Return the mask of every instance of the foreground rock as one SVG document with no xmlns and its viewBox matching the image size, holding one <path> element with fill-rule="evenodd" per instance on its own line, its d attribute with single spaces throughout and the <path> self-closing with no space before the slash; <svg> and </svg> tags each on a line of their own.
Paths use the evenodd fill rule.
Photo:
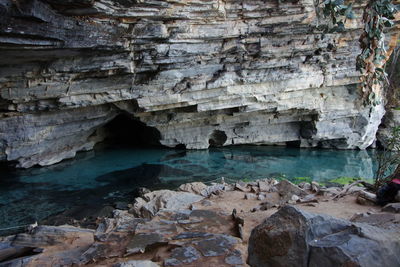
<svg viewBox="0 0 400 267">
<path fill-rule="evenodd" d="M 285 206 L 252 231 L 249 242 L 249 264 L 254 267 L 269 266 L 366 266 L 400 266 L 400 243 L 399 236 L 387 231 L 370 225 L 353 223 L 348 221 L 334 218 L 329 216 L 305 212 L 292 206 Z"/>
<path fill-rule="evenodd" d="M 125 131 L 129 125 L 137 126 L 138 120 L 153 129 L 159 143 L 169 147 L 180 145 L 190 149 L 237 144 L 294 144 L 305 147 L 365 148 L 372 144 L 384 112 L 383 103 L 376 106 L 362 105 L 358 87 L 360 73 L 356 69 L 356 56 L 359 52 L 358 38 L 362 25 L 354 20 L 343 33 L 324 34 L 318 27 L 321 23 L 315 1 L 210 0 L 206 1 L 184 0 L 151 1 L 87 0 L 82 1 L 36 0 L 32 1 L 2 0 L 0 4 L 0 154 L 0 161 L 16 162 L 18 167 L 28 168 L 36 164 L 49 165 L 74 156 L 77 151 L 88 150 L 105 138 L 104 126 L 123 113 L 125 121 L 115 132 Z M 139 128 L 131 133 L 143 132 L 147 133 L 145 129 Z"/>
<path fill-rule="evenodd" d="M 386 205 L 382 208 L 382 211 L 385 211 L 395 213 L 400 213 L 400 202 L 396 203 L 390 203 Z"/>
<path fill-rule="evenodd" d="M 143 198 L 136 198 L 135 201 L 134 206 L 131 210 L 132 213 L 140 217 L 151 218 L 160 210 L 180 210 L 187 209 L 195 202 L 202 200 L 204 197 L 197 195 L 193 193 L 185 192 L 177 192 L 169 190 L 160 190 L 144 194 Z"/>
<path fill-rule="evenodd" d="M 287 181 L 279 182 L 273 179 L 265 179 L 253 182 L 239 182 L 235 184 L 217 183 L 210 185 L 196 183 L 181 185 L 180 191 L 162 190 L 151 192 L 141 189 L 141 195 L 133 204 L 129 204 L 129 211 L 115 209 L 110 217 L 96 219 L 97 230 L 91 230 L 68 226 L 39 226 L 27 232 L 12 236 L 0 238 L 0 265 L 15 266 L 132 266 L 140 267 L 173 266 L 207 267 L 212 266 L 245 266 L 248 255 L 247 246 L 251 230 L 277 211 L 279 207 L 292 203 L 302 209 L 322 213 L 329 213 L 348 219 L 352 218 L 353 223 L 323 215 L 310 214 L 295 208 L 285 207 L 266 221 L 271 220 L 270 231 L 279 231 L 280 227 L 289 226 L 289 232 L 280 231 L 274 240 L 266 242 L 274 248 L 262 253 L 263 257 L 277 253 L 282 257 L 285 253 L 289 255 L 288 259 L 293 261 L 294 257 L 306 257 L 304 252 L 321 249 L 330 254 L 346 259 L 338 254 L 348 249 L 341 241 L 346 240 L 352 244 L 362 240 L 366 244 L 359 247 L 364 250 L 367 245 L 372 248 L 376 245 L 395 253 L 398 245 L 390 243 L 392 239 L 386 237 L 388 231 L 392 232 L 392 237 L 398 237 L 400 232 L 400 215 L 383 211 L 378 207 L 357 205 L 356 200 L 357 190 L 331 201 L 337 194 L 320 185 L 303 183 L 301 188 Z M 354 222 L 360 222 L 374 226 L 360 228 L 367 240 L 358 233 L 358 225 Z M 250 259 L 257 256 L 257 251 L 250 238 L 251 248 Z M 380 227 L 385 242 L 375 236 L 376 227 Z M 282 188 L 287 188 L 291 196 L 298 196 L 297 201 L 283 193 Z M 324 260 L 329 258 L 322 252 L 317 252 Z M 321 258 L 316 258 L 312 261 L 320 265 Z M 303 245 L 295 251 L 291 245 Z M 345 189 L 337 187 L 334 192 L 341 192 Z M 295 238 L 298 233 L 303 233 L 302 238 Z M 256 242 L 259 246 L 265 247 L 263 242 Z M 335 235 L 326 235 L 339 229 Z M 306 234 L 298 229 L 309 230 Z M 337 248 L 334 253 L 329 249 Z"/>
</svg>

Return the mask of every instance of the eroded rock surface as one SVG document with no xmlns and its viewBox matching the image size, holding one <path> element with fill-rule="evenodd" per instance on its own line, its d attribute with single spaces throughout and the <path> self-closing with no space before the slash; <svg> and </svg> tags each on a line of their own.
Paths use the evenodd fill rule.
<svg viewBox="0 0 400 267">
<path fill-rule="evenodd" d="M 356 204 L 356 192 L 351 192 L 333 201 L 326 198 L 334 198 L 335 193 L 331 193 L 322 186 L 318 186 L 319 190 L 314 197 L 320 200 L 310 204 L 309 198 L 312 194 L 311 183 L 308 190 L 303 182 L 302 186 L 308 194 L 293 203 L 297 208 L 284 207 L 277 211 L 281 207 L 293 201 L 278 193 L 278 189 L 290 183 L 282 181 L 281 187 L 275 179 L 267 179 L 251 182 L 239 182 L 240 188 L 224 183 L 222 178 L 223 183 L 207 186 L 198 183 L 186 184 L 181 189 L 202 189 L 197 194 L 201 200 L 190 205 L 190 209 L 180 206 L 170 209 L 160 208 L 150 219 L 136 217 L 133 210 L 114 210 L 111 217 L 100 217 L 96 219 L 97 230 L 91 230 L 68 226 L 41 226 L 33 225 L 24 233 L 0 238 L 0 265 L 11 266 L 181 266 L 203 267 L 216 266 L 246 266 L 246 258 L 256 256 L 259 251 L 264 258 L 278 251 L 281 260 L 297 261 L 292 257 L 300 257 L 294 266 L 298 266 L 306 255 L 304 251 L 308 249 L 323 250 L 315 255 L 312 266 L 332 266 L 325 262 L 331 259 L 349 260 L 340 253 L 351 250 L 350 256 L 364 253 L 361 262 L 377 255 L 374 251 L 371 255 L 366 249 L 376 249 L 376 244 L 392 255 L 397 255 L 400 215 L 382 211 L 376 206 L 365 207 Z M 247 255 L 247 246 L 251 230 L 261 223 L 262 234 L 277 234 L 264 244 L 265 238 L 261 238 L 255 253 Z M 149 192 L 142 190 L 142 199 L 150 195 L 169 197 L 173 198 L 181 194 L 193 194 L 185 192 L 176 192 L 176 196 L 168 190 Z M 334 214 L 351 221 L 303 212 L 306 210 L 313 212 Z M 268 204 L 253 198 L 245 199 L 247 194 L 263 195 Z M 274 204 L 264 209 L 256 209 L 252 207 Z M 262 252 L 266 246 L 272 246 L 267 253 Z M 352 250 L 354 243 L 359 246 L 360 250 Z M 300 188 L 290 184 L 292 189 L 296 191 Z M 204 200 L 203 192 L 210 192 Z M 275 214 L 263 223 L 263 219 L 270 216 Z M 391 266 L 398 266 L 390 262 L 385 262 Z M 254 245 L 252 236 L 250 248 Z M 291 247 L 300 245 L 297 250 Z M 281 256 L 287 252 L 289 257 Z M 305 237 L 306 242 L 299 237 Z"/>
<path fill-rule="evenodd" d="M 0 160 L 16 162 L 19 167 L 53 164 L 65 158 L 73 157 L 77 151 L 90 149 L 105 137 L 102 127 L 122 112 L 160 131 L 160 144 L 171 147 L 183 145 L 190 149 L 237 144 L 295 144 L 305 147 L 312 146 L 350 148 L 367 148 L 375 139 L 375 133 L 385 110 L 381 105 L 373 107 L 359 105 L 358 73 L 355 69 L 355 59 L 358 52 L 359 20 L 349 23 L 347 32 L 339 34 L 323 34 L 316 27 L 323 22 L 316 12 L 315 1 L 208 0 L 126 1 L 114 0 L 76 1 L 41 0 L 27 1 L 3 0 L 0 4 Z"/>
<path fill-rule="evenodd" d="M 249 242 L 249 266 L 378 266 L 395 266 L 400 264 L 399 254 L 400 250 L 399 233 L 365 224 L 355 223 L 325 215 L 309 213 L 292 206 L 285 206 L 252 231 Z"/>
</svg>

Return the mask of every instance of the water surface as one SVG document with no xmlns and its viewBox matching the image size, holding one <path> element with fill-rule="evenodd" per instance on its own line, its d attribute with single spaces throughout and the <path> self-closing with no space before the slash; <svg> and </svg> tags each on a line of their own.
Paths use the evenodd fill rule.
<svg viewBox="0 0 400 267">
<path fill-rule="evenodd" d="M 376 151 L 353 151 L 304 149 L 262 146 L 238 146 L 191 151 L 156 148 L 141 148 L 107 147 L 97 147 L 94 151 L 80 153 L 75 159 L 65 161 L 59 164 L 48 167 L 14 171 L 0 170 L 0 229 L 32 223 L 74 207 L 93 207 L 112 204 L 118 201 L 132 201 L 135 195 L 134 190 L 139 187 L 146 187 L 150 189 L 175 188 L 183 183 L 195 181 L 211 182 L 218 181 L 224 176 L 227 181 L 243 179 L 247 180 L 271 177 L 292 179 L 298 177 L 307 177 L 317 181 L 324 181 L 340 177 L 355 177 L 372 178 L 375 164 L 373 155 Z M 0 231 L 0 235 L 5 234 Z"/>
</svg>

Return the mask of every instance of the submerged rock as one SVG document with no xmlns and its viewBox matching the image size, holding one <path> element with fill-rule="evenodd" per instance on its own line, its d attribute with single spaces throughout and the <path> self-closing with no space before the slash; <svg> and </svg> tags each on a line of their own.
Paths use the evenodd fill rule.
<svg viewBox="0 0 400 267">
<path fill-rule="evenodd" d="M 249 242 L 249 251 L 248 263 L 253 267 L 280 266 L 327 266 L 400 266 L 400 243 L 397 235 L 387 230 L 365 224 L 354 223 L 329 216 L 305 212 L 292 206 L 285 206 L 266 220 L 252 231 Z"/>
</svg>

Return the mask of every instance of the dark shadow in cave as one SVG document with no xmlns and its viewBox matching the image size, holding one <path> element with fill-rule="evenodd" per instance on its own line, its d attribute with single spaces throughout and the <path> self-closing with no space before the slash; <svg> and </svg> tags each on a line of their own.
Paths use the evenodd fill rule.
<svg viewBox="0 0 400 267">
<path fill-rule="evenodd" d="M 144 147 L 161 146 L 160 139 L 161 141 L 161 134 L 156 128 L 147 126 L 147 125 L 136 118 L 132 114 L 118 114 L 114 119 L 104 126 L 106 133 L 105 143 L 109 144 L 126 145 Z"/>
<path fill-rule="evenodd" d="M 223 145 L 227 140 L 227 136 L 224 131 L 216 130 L 214 130 L 210 136 L 209 139 L 209 147 L 219 147 L 223 146 Z"/>
</svg>

